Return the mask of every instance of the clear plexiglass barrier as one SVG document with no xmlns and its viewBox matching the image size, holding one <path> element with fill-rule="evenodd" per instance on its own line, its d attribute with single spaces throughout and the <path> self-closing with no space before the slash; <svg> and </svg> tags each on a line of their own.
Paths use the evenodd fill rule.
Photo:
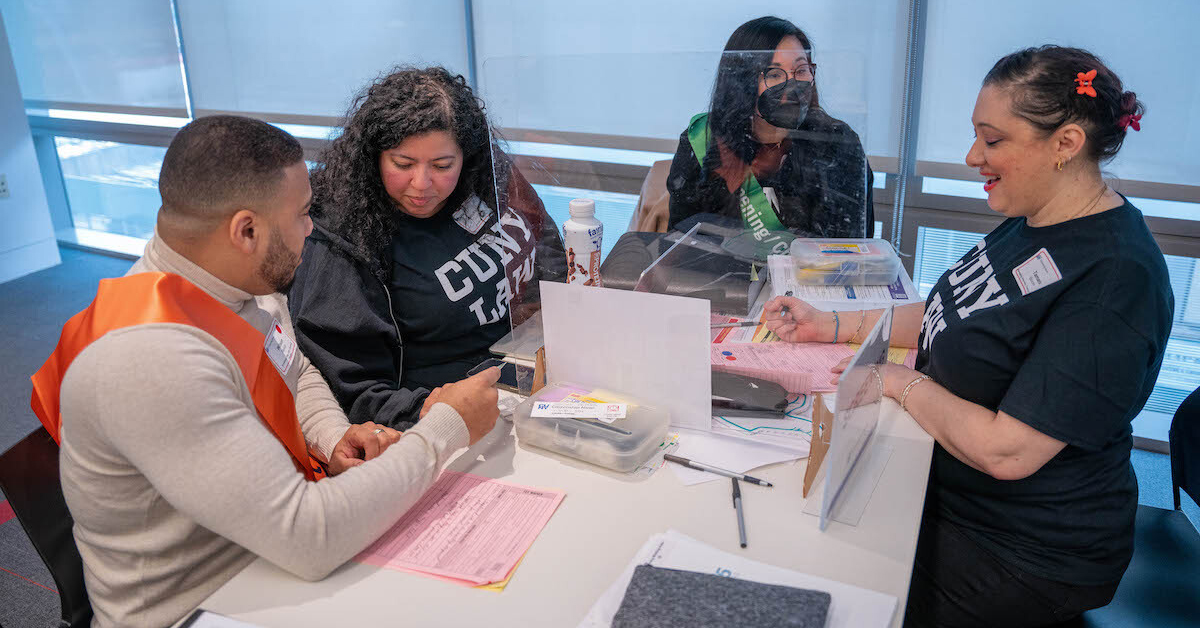
<svg viewBox="0 0 1200 628">
<path fill-rule="evenodd" d="M 804 50 L 782 48 L 770 51 L 651 54 L 623 54 L 493 58 L 484 63 L 480 83 L 496 143 L 494 164 L 495 192 L 494 244 L 505 251 L 510 320 L 517 327 L 540 310 L 537 281 L 573 281 L 610 288 L 652 291 L 710 299 L 715 313 L 745 316 L 761 291 L 769 254 L 786 254 L 794 237 L 866 238 L 873 227 L 871 175 L 860 134 L 866 130 L 865 59 L 855 52 L 821 52 L 819 72 Z M 606 208 L 606 197 L 621 194 L 638 201 L 616 220 Z M 597 247 L 594 221 L 586 217 L 586 202 L 571 210 L 572 199 L 591 200 L 603 222 L 602 243 Z"/>
</svg>

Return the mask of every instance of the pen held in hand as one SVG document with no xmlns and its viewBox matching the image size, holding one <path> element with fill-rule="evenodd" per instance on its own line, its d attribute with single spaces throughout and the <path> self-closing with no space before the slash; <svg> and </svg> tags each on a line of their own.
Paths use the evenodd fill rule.
<svg viewBox="0 0 1200 628">
<path fill-rule="evenodd" d="M 760 325 L 759 321 L 737 321 L 739 322 L 719 323 L 714 323 L 710 325 L 710 328 L 723 328 L 746 327 L 751 327 Z"/>
</svg>

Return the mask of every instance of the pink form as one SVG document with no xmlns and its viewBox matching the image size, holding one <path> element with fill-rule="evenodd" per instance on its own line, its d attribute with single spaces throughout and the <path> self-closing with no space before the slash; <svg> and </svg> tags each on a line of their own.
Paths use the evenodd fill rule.
<svg viewBox="0 0 1200 628">
<path fill-rule="evenodd" d="M 483 585 L 504 580 L 531 545 L 565 496 L 564 492 L 532 488 L 464 473 L 444 471 L 436 482 L 392 528 L 354 559 L 358 562 L 388 568 L 462 581 L 462 585 Z"/>
<path fill-rule="evenodd" d="M 844 359 L 854 354 L 856 347 L 839 343 L 792 343 L 782 341 L 765 343 L 711 344 L 711 365 L 714 370 L 723 371 L 760 378 L 778 383 L 792 394 L 836 391 L 836 384 L 830 383 L 833 376 L 830 369 Z M 911 368 L 915 361 L 916 350 L 907 350 L 905 354 L 904 363 Z"/>
<path fill-rule="evenodd" d="M 760 378 L 778 383 L 791 393 L 810 393 L 837 389 L 828 382 L 832 376 L 830 368 L 846 357 L 853 354 L 853 349 L 843 344 L 771 342 L 773 343 L 717 344 L 711 345 L 711 365 L 714 370 L 723 371 Z"/>
</svg>

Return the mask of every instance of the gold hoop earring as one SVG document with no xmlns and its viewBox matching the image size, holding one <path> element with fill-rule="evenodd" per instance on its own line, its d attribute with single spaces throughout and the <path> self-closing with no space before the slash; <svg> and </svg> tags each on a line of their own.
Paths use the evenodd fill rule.
<svg viewBox="0 0 1200 628">
<path fill-rule="evenodd" d="M 1056 164 L 1057 170 L 1061 172 L 1063 169 L 1064 161 L 1060 159 L 1059 159 Z"/>
</svg>

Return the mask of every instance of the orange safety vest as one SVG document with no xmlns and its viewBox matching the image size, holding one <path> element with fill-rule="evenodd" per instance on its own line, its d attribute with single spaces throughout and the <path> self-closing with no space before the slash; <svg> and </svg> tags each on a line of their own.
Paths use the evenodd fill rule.
<svg viewBox="0 0 1200 628">
<path fill-rule="evenodd" d="M 265 352 L 265 336 L 230 309 L 179 275 L 159 272 L 146 272 L 119 278 L 101 280 L 96 297 L 89 307 L 73 317 L 65 324 L 57 348 L 33 377 L 32 409 L 55 440 L 59 442 L 61 425 L 60 392 L 62 380 L 74 359 L 89 345 L 111 331 L 143 324 L 172 323 L 194 326 L 212 335 L 230 351 L 241 370 L 261 419 L 287 450 L 306 479 L 314 481 L 326 477 L 323 468 L 309 453 L 299 424 L 291 391 Z"/>
</svg>

